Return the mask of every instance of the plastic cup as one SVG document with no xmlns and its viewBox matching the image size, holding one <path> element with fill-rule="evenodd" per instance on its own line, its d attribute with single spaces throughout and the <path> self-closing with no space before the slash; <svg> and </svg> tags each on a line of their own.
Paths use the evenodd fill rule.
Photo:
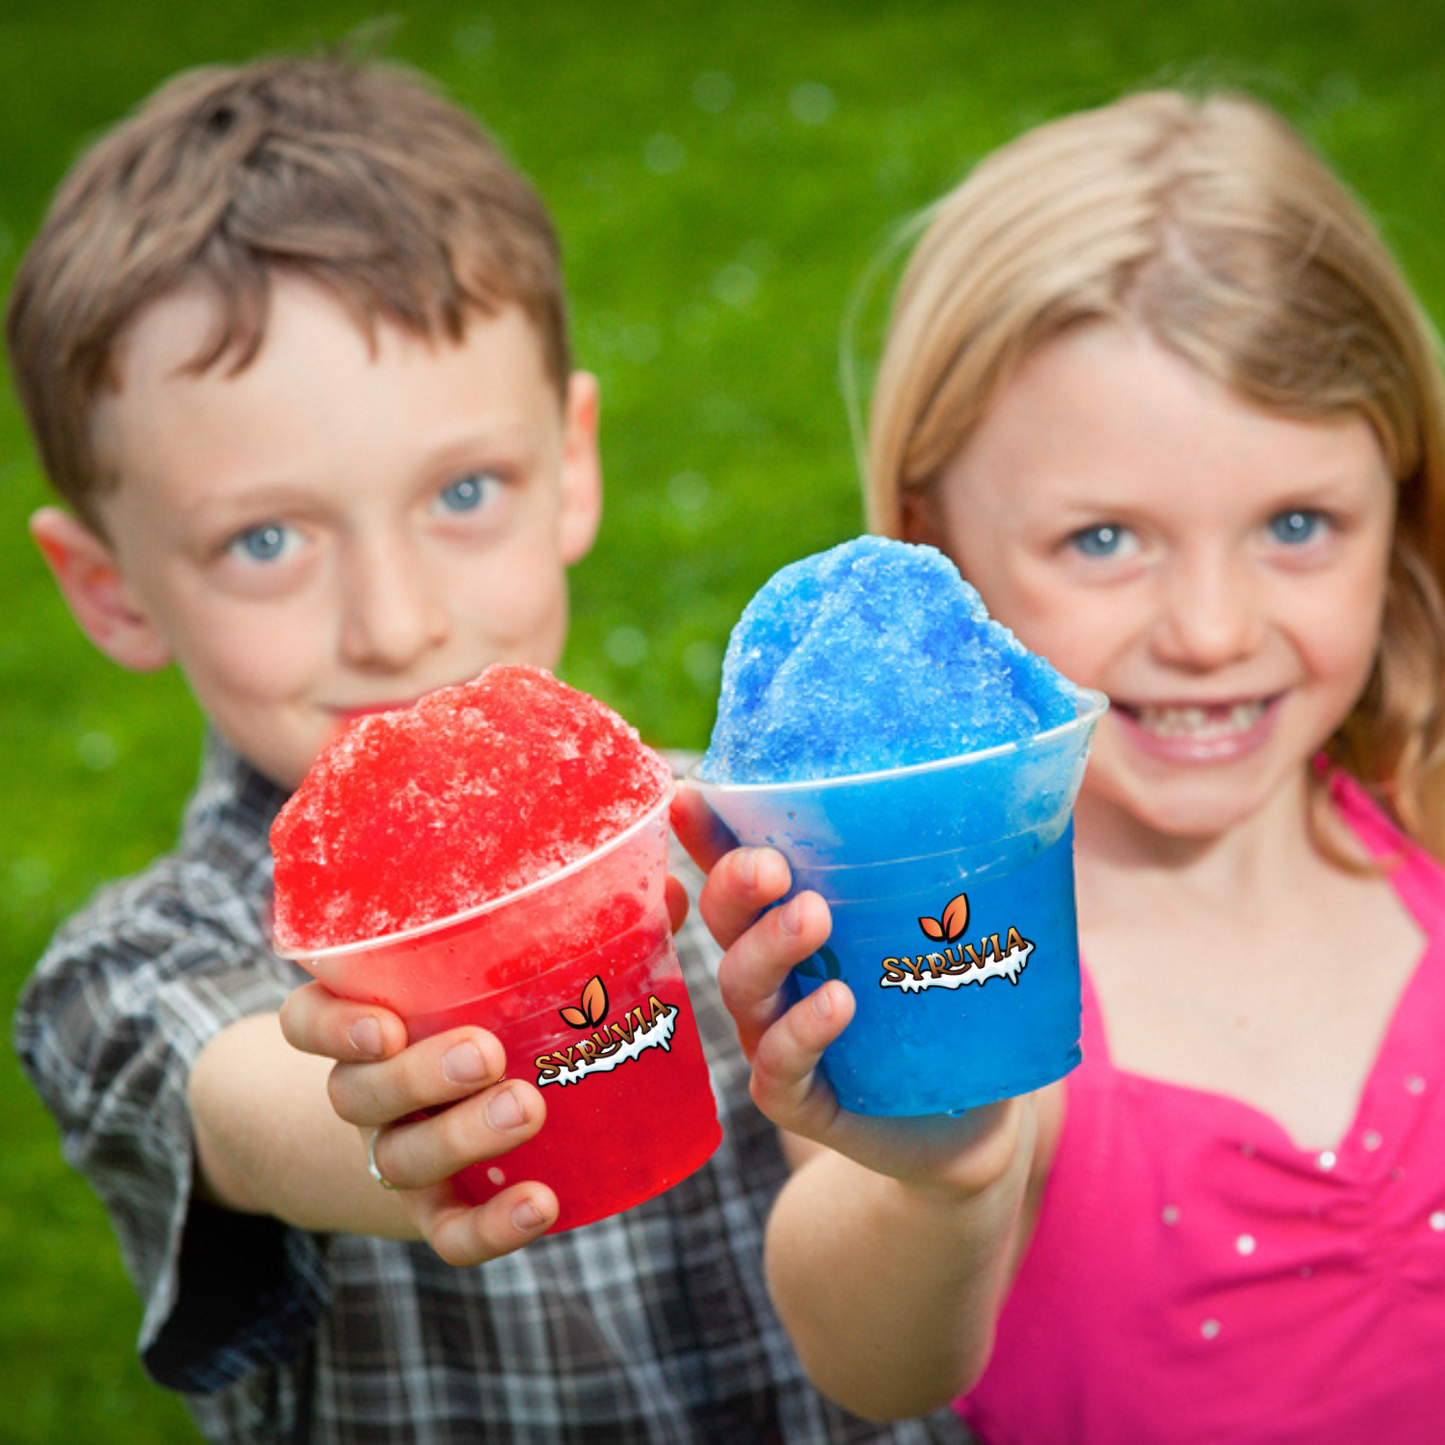
<svg viewBox="0 0 1445 1445">
<path fill-rule="evenodd" d="M 1026 740 L 926 764 L 855 776 L 768 784 L 724 784 L 688 778 L 741 843 L 776 847 L 791 863 L 792 893 L 814 889 L 830 904 L 833 930 L 825 946 L 793 970 L 788 986 L 795 999 L 837 976 L 849 984 L 856 1000 L 855 1018 L 824 1054 L 822 1069 L 844 1108 L 870 1116 L 946 1114 L 1030 1091 L 1065 1075 L 1080 1061 L 1080 989 L 1071 818 L 1092 735 L 1107 702 L 1101 693 L 1082 693 L 1076 719 Z"/>
<path fill-rule="evenodd" d="M 463 1024 L 479 1025 L 497 1034 L 506 1051 L 508 1075 L 536 1082 L 547 1105 L 547 1118 L 536 1136 L 496 1159 L 471 1165 L 454 1177 L 460 1193 L 479 1204 L 510 1183 L 536 1178 L 555 1189 L 561 1211 L 552 1232 L 575 1228 L 631 1207 L 669 1188 L 704 1164 L 722 1139 L 716 1107 L 690 1001 L 672 942 L 665 898 L 669 794 L 644 817 L 576 863 L 486 904 L 426 925 L 347 946 L 288 953 L 336 994 L 389 1008 L 405 1019 L 412 1042 Z"/>
</svg>

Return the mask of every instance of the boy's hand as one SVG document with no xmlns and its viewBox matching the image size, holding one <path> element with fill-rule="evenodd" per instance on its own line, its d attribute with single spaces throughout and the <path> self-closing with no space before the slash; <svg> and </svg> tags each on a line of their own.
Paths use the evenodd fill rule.
<svg viewBox="0 0 1445 1445">
<path fill-rule="evenodd" d="M 282 1032 L 293 1048 L 336 1061 L 327 1085 L 331 1103 L 339 1117 L 362 1131 L 371 1159 L 386 1185 L 396 1190 L 416 1228 L 444 1261 L 458 1266 L 482 1263 L 528 1243 L 555 1221 L 559 1205 L 550 1187 L 535 1181 L 512 1184 L 479 1207 L 461 1200 L 449 1178 L 466 1165 L 501 1156 L 536 1133 L 546 1117 L 540 1091 L 523 1080 L 503 1078 L 504 1054 L 497 1037 L 480 1028 L 460 1028 L 408 1045 L 405 1023 L 386 1009 L 342 1000 L 314 981 L 295 990 L 280 1011 Z"/>
<path fill-rule="evenodd" d="M 696 792 L 680 788 L 671 816 L 676 834 L 708 877 L 698 904 L 704 921 L 724 952 L 719 968 L 719 986 L 752 1067 L 751 1095 L 760 1110 L 783 1130 L 841 1153 L 870 1169 L 920 1187 L 971 1196 L 983 1192 L 1020 1167 L 1032 1142 L 1031 1099 L 1014 1100 L 970 1110 L 960 1118 L 870 1118 L 843 1110 L 817 1067 L 823 1052 L 853 1018 L 854 998 L 846 983 L 832 979 L 790 1007 L 783 989 L 789 970 L 826 943 L 832 924 L 826 901 L 814 892 L 803 892 L 775 908 L 792 883 L 786 859 L 773 849 L 739 847 Z"/>
<path fill-rule="evenodd" d="M 281 1009 L 280 1026 L 286 1042 L 297 1051 L 333 1061 L 326 1088 L 336 1117 L 360 1130 L 368 1159 L 404 1210 L 411 1225 L 446 1262 L 460 1266 L 482 1263 L 528 1243 L 556 1222 L 559 1204 L 551 1188 L 537 1181 L 513 1184 L 478 1207 L 461 1200 L 450 1177 L 466 1166 L 501 1156 L 539 1131 L 547 1112 L 540 1092 L 525 1080 L 504 1078 L 504 1050 L 496 1036 L 481 1028 L 461 1028 L 408 1045 L 405 1022 L 387 1009 L 341 999 L 314 981 L 294 990 Z M 687 894 L 679 880 L 668 878 L 667 903 L 672 927 L 680 927 L 687 911 Z"/>
</svg>

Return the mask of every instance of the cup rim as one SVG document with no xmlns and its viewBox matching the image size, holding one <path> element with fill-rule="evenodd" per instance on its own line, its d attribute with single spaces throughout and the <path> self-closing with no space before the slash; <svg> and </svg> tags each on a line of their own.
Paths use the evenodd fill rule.
<svg viewBox="0 0 1445 1445">
<path fill-rule="evenodd" d="M 676 781 L 670 779 L 664 791 L 648 809 L 625 828 L 581 857 L 527 884 L 479 904 L 422 924 L 369 937 L 353 943 L 329 945 L 323 948 L 282 947 L 273 935 L 271 950 L 279 957 L 307 965 L 327 962 L 393 946 L 442 931 L 503 907 L 556 884 L 624 845 L 657 820 L 659 813 L 665 813 L 676 791 Z"/>
<path fill-rule="evenodd" d="M 784 794 L 838 789 L 853 785 L 873 783 L 943 771 L 963 763 L 989 759 L 1036 748 L 1073 731 L 1092 728 L 1109 707 L 1108 697 L 1097 689 L 1077 688 L 1078 710 L 1073 719 L 1028 737 L 965 753 L 887 769 L 814 778 L 751 782 L 718 782 L 701 777 L 699 771 L 705 759 L 700 759 L 688 768 L 683 781 L 705 794 L 730 795 Z"/>
</svg>

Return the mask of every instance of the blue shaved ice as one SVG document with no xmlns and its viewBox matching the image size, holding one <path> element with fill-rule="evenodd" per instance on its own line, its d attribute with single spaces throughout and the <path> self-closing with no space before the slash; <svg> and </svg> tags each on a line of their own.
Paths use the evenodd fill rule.
<svg viewBox="0 0 1445 1445">
<path fill-rule="evenodd" d="M 781 568 L 753 597 L 734 628 L 724 658 L 717 721 L 697 775 L 708 782 L 738 784 L 838 777 L 929 762 L 1021 740 L 1075 719 L 1080 691 L 1040 657 L 1027 651 L 1008 629 L 990 619 L 978 594 L 943 554 L 931 547 L 865 536 Z"/>
</svg>

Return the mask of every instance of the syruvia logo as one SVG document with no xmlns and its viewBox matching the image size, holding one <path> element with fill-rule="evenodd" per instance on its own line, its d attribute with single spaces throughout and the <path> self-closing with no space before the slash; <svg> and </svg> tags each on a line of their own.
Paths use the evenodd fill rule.
<svg viewBox="0 0 1445 1445">
<path fill-rule="evenodd" d="M 981 985 L 994 978 L 1006 978 L 1016 986 L 1034 946 L 1015 926 L 977 936 L 973 942 L 962 942 L 971 918 L 967 894 L 959 894 L 946 903 L 938 917 L 920 916 L 917 923 L 925 937 L 943 947 L 920 954 L 901 954 L 883 958 L 879 986 L 914 993 L 937 987 L 956 989 L 971 983 Z"/>
<path fill-rule="evenodd" d="M 591 1074 L 608 1072 L 655 1046 L 669 1051 L 680 1009 L 650 993 L 647 1000 L 626 1010 L 619 1021 L 605 1022 L 610 1002 L 601 976 L 595 976 L 584 986 L 578 1006 L 567 1005 L 558 1011 L 564 1022 L 574 1029 L 589 1031 L 586 1038 L 535 1058 L 538 1085 L 575 1083 Z"/>
</svg>

